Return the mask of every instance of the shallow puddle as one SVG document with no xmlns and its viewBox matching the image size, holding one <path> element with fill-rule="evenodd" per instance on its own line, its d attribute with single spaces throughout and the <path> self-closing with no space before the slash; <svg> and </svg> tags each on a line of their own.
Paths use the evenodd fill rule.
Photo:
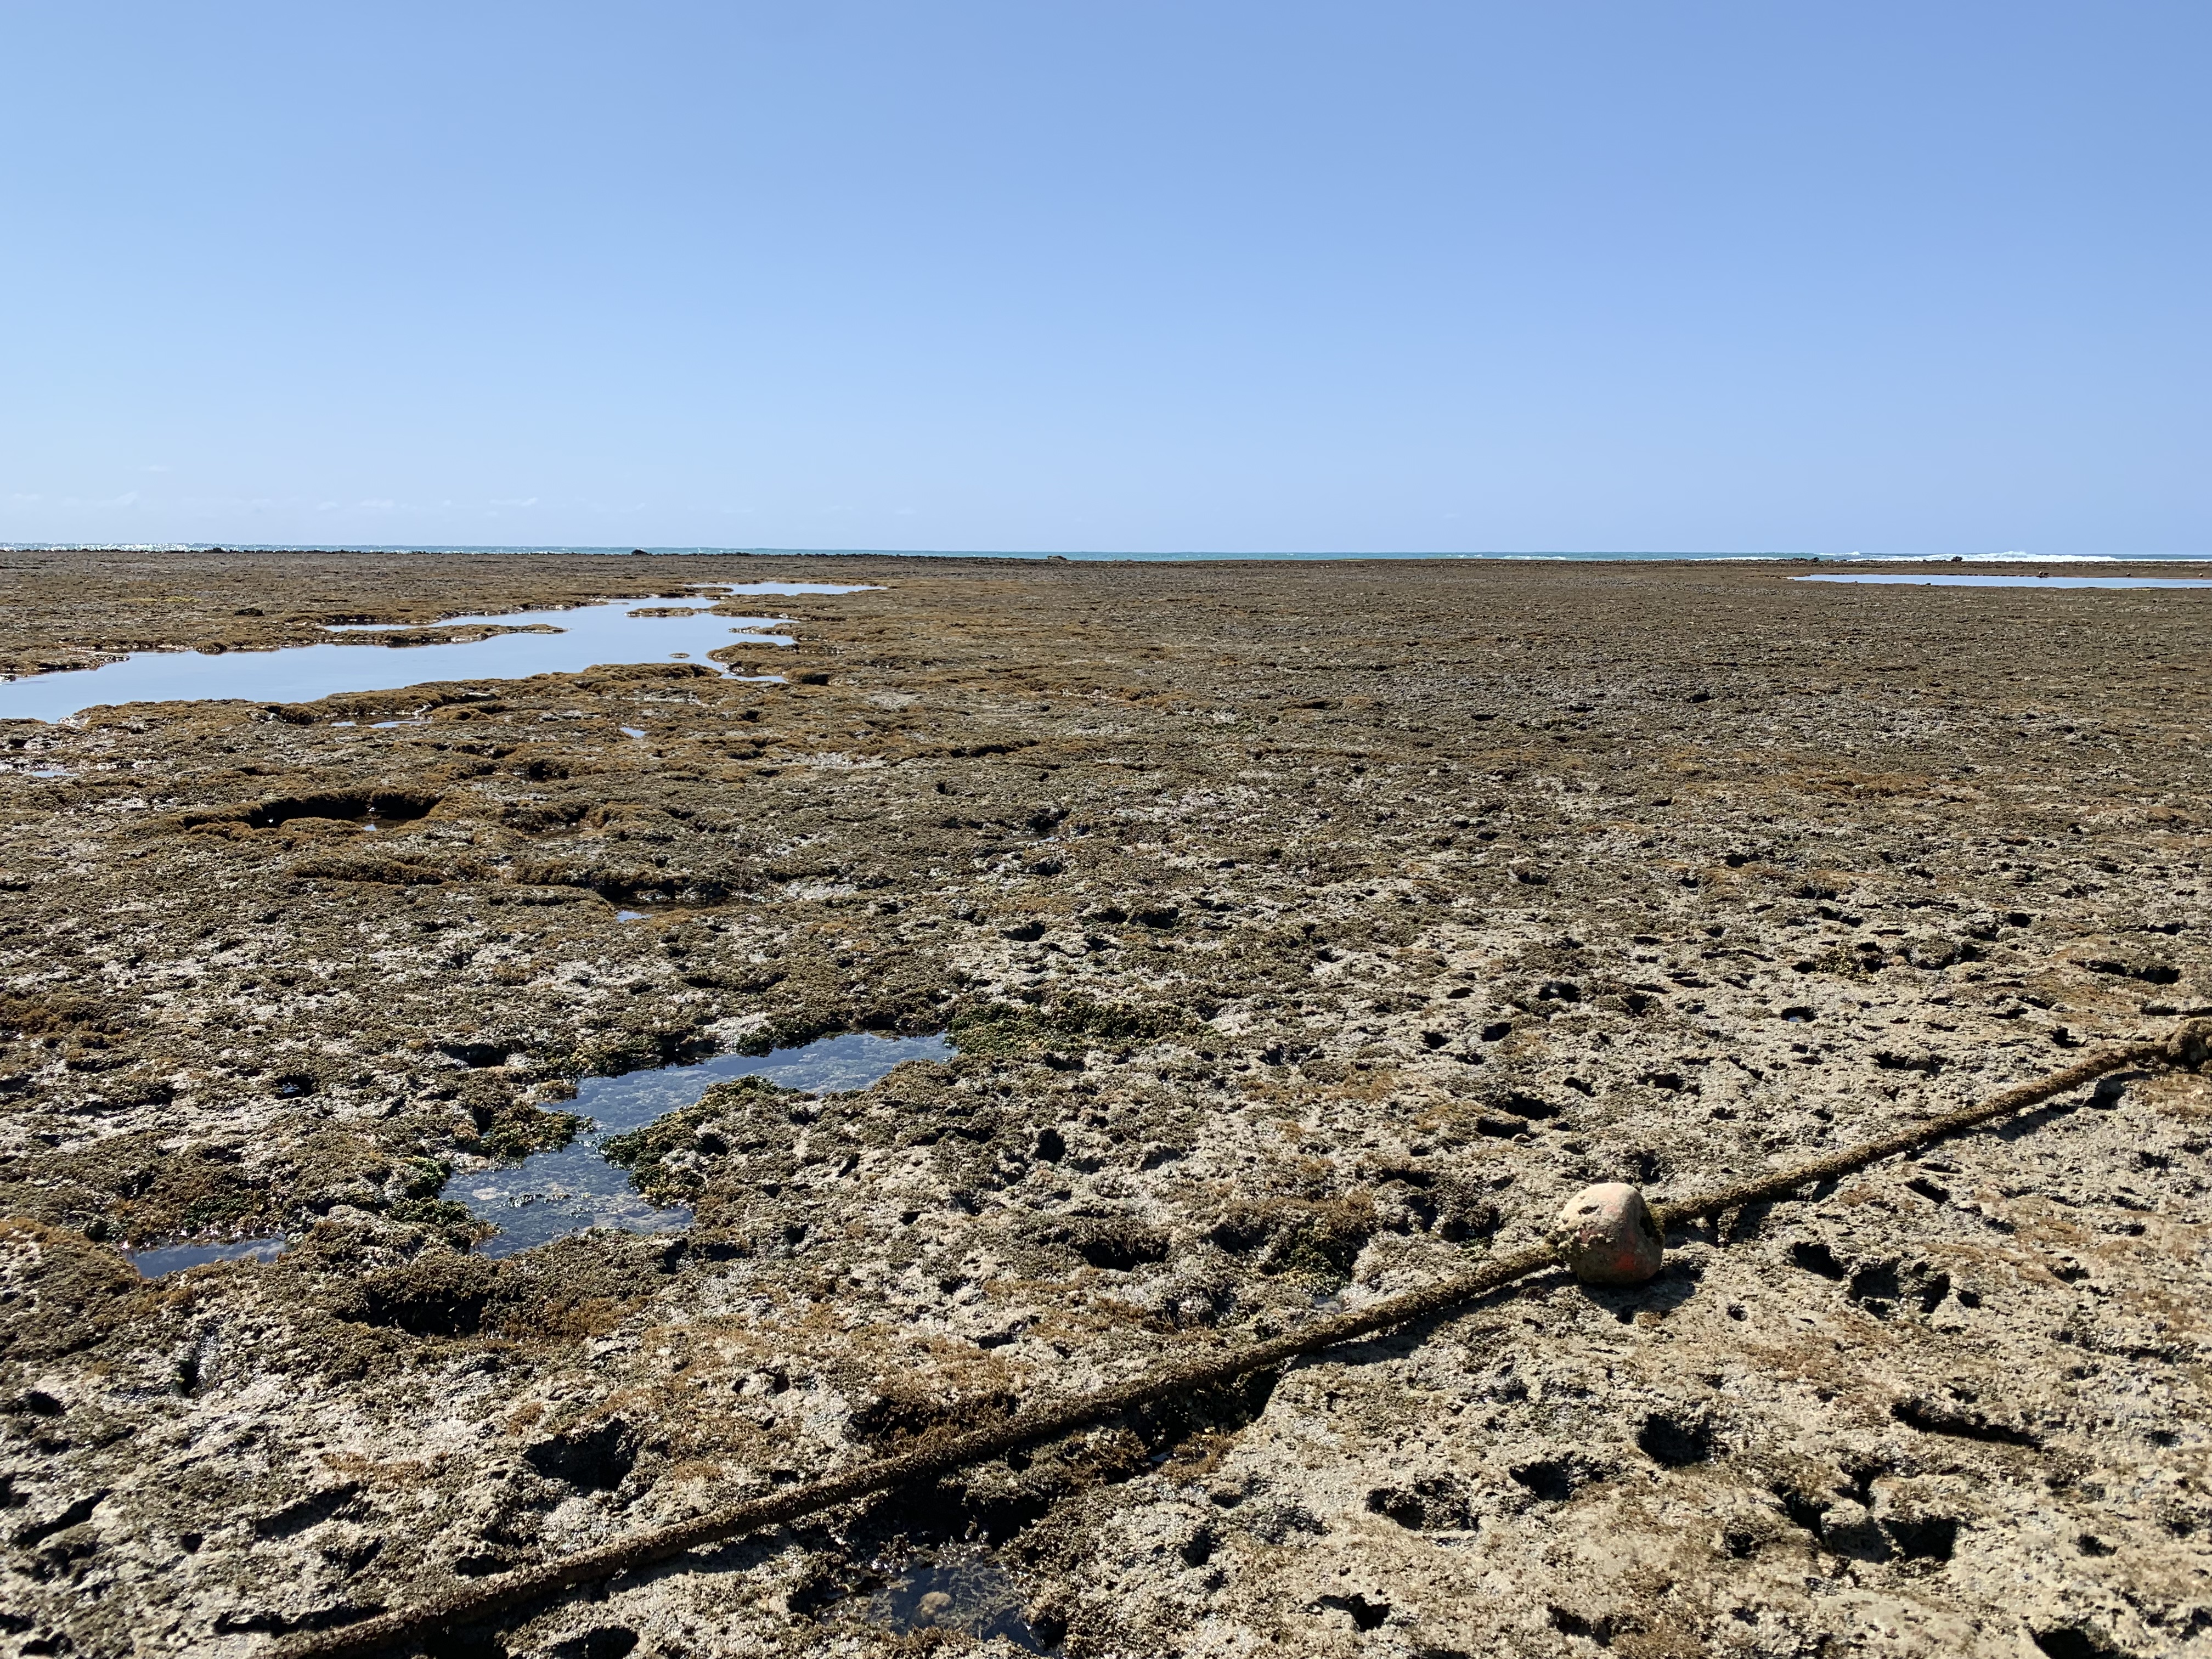
<svg viewBox="0 0 2212 1659">
<path fill-rule="evenodd" d="M 1913 585 L 2013 588 L 2180 589 L 2212 589 L 2212 579 L 2115 577 L 2068 575 L 2038 575 L 2034 576 L 1870 573 L 1802 575 L 1790 579 L 1798 581 L 1885 585 Z"/>
<path fill-rule="evenodd" d="M 486 1255 L 503 1256 L 596 1226 L 650 1233 L 680 1229 L 691 1220 L 687 1208 L 653 1208 L 635 1192 L 626 1172 L 607 1162 L 599 1148 L 606 1138 L 638 1128 L 668 1113 L 690 1106 L 714 1084 L 752 1075 L 811 1094 L 865 1089 L 904 1060 L 948 1059 L 955 1050 L 944 1036 L 896 1038 L 849 1033 L 757 1056 L 725 1054 L 692 1064 L 582 1080 L 575 1099 L 561 1108 L 588 1118 L 591 1127 L 567 1146 L 533 1155 L 515 1166 L 456 1173 L 440 1194 L 501 1229 L 480 1247 Z"/>
<path fill-rule="evenodd" d="M 695 917 L 714 906 L 681 902 L 665 887 L 602 895 L 606 902 L 615 907 L 617 921 L 628 921 L 666 916 L 680 919 Z"/>
<path fill-rule="evenodd" d="M 762 581 L 739 584 L 693 584 L 698 588 L 714 590 L 717 595 L 740 596 L 775 595 L 842 594 L 859 592 L 884 591 L 883 585 L 866 584 L 782 583 Z"/>
<path fill-rule="evenodd" d="M 272 1261 L 286 1249 L 287 1238 L 278 1236 L 216 1243 L 183 1243 L 143 1249 L 125 1249 L 122 1253 L 144 1279 L 153 1279 L 212 1262 L 247 1260 L 260 1261 Z"/>
<path fill-rule="evenodd" d="M 594 666 L 697 659 L 738 643 L 783 647 L 795 643 L 790 636 L 761 632 L 789 619 L 762 617 L 734 617 L 686 608 L 672 615 L 641 614 L 664 608 L 650 600 L 629 599 L 573 608 L 447 618 L 435 624 L 347 624 L 325 630 L 335 634 L 423 633 L 438 628 L 481 624 L 558 630 L 500 635 L 477 641 L 387 646 L 372 643 L 320 644 L 267 651 L 138 653 L 97 669 L 52 672 L 0 683 L 0 719 L 60 720 L 93 707 L 143 702 L 235 699 L 267 702 L 307 702 L 338 693 L 397 690 L 435 681 L 513 679 L 540 674 L 580 672 Z"/>
<path fill-rule="evenodd" d="M 861 1590 L 838 1604 L 828 1618 L 837 1623 L 863 1624 L 902 1633 L 936 1631 L 961 1632 L 980 1642 L 1000 1638 L 1019 1650 L 1039 1654 L 1054 1650 L 1024 1618 L 1024 1595 L 1012 1577 L 994 1559 L 985 1554 L 970 1559 L 950 1559 L 901 1564 L 870 1563 L 871 1577 L 881 1576 L 873 1588 Z"/>
</svg>

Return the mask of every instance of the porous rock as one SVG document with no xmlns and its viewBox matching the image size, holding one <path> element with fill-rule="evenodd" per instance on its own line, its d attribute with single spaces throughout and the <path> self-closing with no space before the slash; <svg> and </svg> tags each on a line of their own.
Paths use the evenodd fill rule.
<svg viewBox="0 0 2212 1659">
<path fill-rule="evenodd" d="M 1662 1263 L 1664 1243 L 1640 1189 L 1623 1182 L 1604 1182 L 1584 1187 L 1561 1208 L 1553 1236 L 1568 1265 L 1581 1282 L 1606 1285 L 1640 1284 L 1656 1275 Z"/>
</svg>

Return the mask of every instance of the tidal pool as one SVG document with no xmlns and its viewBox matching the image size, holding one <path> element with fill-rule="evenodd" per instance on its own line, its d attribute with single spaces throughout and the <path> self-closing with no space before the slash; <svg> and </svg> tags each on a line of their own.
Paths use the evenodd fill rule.
<svg viewBox="0 0 2212 1659">
<path fill-rule="evenodd" d="M 868 1587 L 860 1589 L 827 1616 L 839 1622 L 870 1626 L 905 1634 L 958 1631 L 977 1642 L 1001 1639 L 1020 1652 L 1054 1652 L 1030 1624 L 1024 1612 L 1024 1595 L 1016 1580 L 991 1555 L 970 1550 L 929 1559 L 896 1564 L 879 1561 L 869 1563 Z"/>
<path fill-rule="evenodd" d="M 768 581 L 736 584 L 701 583 L 690 585 L 702 590 L 712 589 L 719 594 L 732 596 L 771 595 L 842 594 L 859 592 L 884 591 L 882 584 L 781 583 Z"/>
<path fill-rule="evenodd" d="M 432 624 L 348 624 L 325 631 L 361 636 L 482 624 L 555 630 L 500 635 L 479 641 L 383 646 L 369 639 L 262 651 L 137 653 L 100 668 L 28 676 L 0 684 L 0 718 L 56 721 L 97 706 L 148 702 L 234 699 L 267 702 L 303 702 L 343 692 L 396 690 L 436 681 L 521 678 L 538 674 L 580 672 L 592 666 L 693 659 L 738 644 L 788 647 L 793 639 L 758 630 L 784 624 L 788 618 L 720 616 L 687 602 L 626 599 L 572 608 L 451 617 Z"/>
<path fill-rule="evenodd" d="M 588 1118 L 590 1127 L 565 1147 L 533 1155 L 514 1166 L 456 1173 L 440 1194 L 501 1229 L 479 1247 L 487 1255 L 503 1256 L 596 1226 L 650 1233 L 680 1229 L 692 1219 L 685 1207 L 654 1208 L 635 1192 L 626 1172 L 606 1161 L 599 1147 L 608 1137 L 630 1131 L 696 1103 L 713 1085 L 750 1075 L 808 1093 L 821 1094 L 864 1089 L 907 1060 L 945 1060 L 955 1052 L 948 1040 L 938 1036 L 902 1038 L 848 1033 L 760 1055 L 720 1054 L 698 1063 L 581 1080 L 575 1099 L 562 1108 Z"/>
<path fill-rule="evenodd" d="M 122 1253 L 144 1279 L 153 1279 L 216 1261 L 246 1260 L 263 1261 L 274 1260 L 287 1246 L 288 1240 L 282 1235 L 216 1243 L 186 1243 L 141 1249 L 125 1249 Z"/>
</svg>

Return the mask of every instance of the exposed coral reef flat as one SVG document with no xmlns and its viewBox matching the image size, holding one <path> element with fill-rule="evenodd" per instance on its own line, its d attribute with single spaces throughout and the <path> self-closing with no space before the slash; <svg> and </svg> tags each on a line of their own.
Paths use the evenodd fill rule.
<svg viewBox="0 0 2212 1659">
<path fill-rule="evenodd" d="M 1792 564 L 1067 563 L 948 559 L 0 553 L 0 671 L 64 670 L 138 651 L 313 645 L 326 629 L 623 599 L 697 606 L 701 583 L 878 584 L 775 600 L 791 643 L 692 659 L 268 703 L 141 703 L 0 727 L 0 1639 L 28 1655 L 234 1655 L 840 1467 L 923 1434 L 1297 1322 L 1530 1242 L 1584 1182 L 1626 1178 L 1659 1199 L 1898 1127 L 2209 1004 L 2207 593 L 1802 584 Z M 963 1650 L 1108 1655 L 2141 1655 L 2190 1651 L 2212 1622 L 2206 1295 L 2212 1078 L 2156 1073 L 1671 1241 L 1660 1279 L 1623 1291 L 1543 1278 L 1449 1320 L 462 1633 L 438 1652 L 603 1659 Z M 745 1077 L 605 1145 L 647 1204 L 691 1215 L 677 1231 L 585 1233 L 494 1260 L 446 1185 L 565 1142 L 579 1079 L 858 1031 L 951 1042 L 853 1093 L 802 1093 Z M 144 1279 L 124 1250 L 283 1238 L 285 1249 Z"/>
</svg>

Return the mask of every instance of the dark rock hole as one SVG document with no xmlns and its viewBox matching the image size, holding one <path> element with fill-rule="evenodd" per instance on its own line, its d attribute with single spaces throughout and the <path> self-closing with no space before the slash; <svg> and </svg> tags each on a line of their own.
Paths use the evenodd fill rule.
<svg viewBox="0 0 2212 1659">
<path fill-rule="evenodd" d="M 2125 1659 L 2121 1651 L 2080 1626 L 2068 1626 L 2031 1633 L 2037 1647 L 2051 1659 Z"/>
<path fill-rule="evenodd" d="M 1559 1109 L 1556 1105 L 1523 1091 L 1515 1091 L 1504 1095 L 1497 1103 L 1499 1109 L 1516 1117 L 1528 1121 L 1545 1121 L 1558 1117 Z"/>
<path fill-rule="evenodd" d="M 1127 1271 L 1140 1265 L 1164 1261 L 1169 1253 L 1170 1239 L 1165 1231 L 1133 1224 L 1107 1224 L 1091 1228 L 1071 1241 L 1072 1247 L 1088 1265 L 1103 1269 Z"/>
<path fill-rule="evenodd" d="M 1714 1455 L 1715 1443 L 1710 1425 L 1698 1419 L 1656 1413 L 1648 1415 L 1638 1435 L 1637 1443 L 1640 1449 L 1664 1467 L 1679 1468 L 1709 1461 Z"/>
<path fill-rule="evenodd" d="M 1826 1243 L 1819 1242 L 1799 1242 L 1790 1246 L 1790 1259 L 1795 1266 L 1834 1281 L 1841 1281 L 1846 1278 L 1846 1271 Z"/>
<path fill-rule="evenodd" d="M 1574 1458 L 1542 1459 L 1509 1468 L 1510 1478 L 1541 1500 L 1553 1502 L 1565 1501 L 1580 1487 L 1599 1477 L 1601 1471 Z"/>
<path fill-rule="evenodd" d="M 590 1429 L 576 1431 L 539 1443 L 524 1450 L 525 1460 L 541 1474 L 585 1490 L 612 1490 L 628 1475 L 635 1462 L 637 1449 L 630 1426 L 617 1416 Z"/>
<path fill-rule="evenodd" d="M 1479 1525 L 1470 1498 L 1457 1481 L 1447 1475 L 1420 1480 L 1409 1487 L 1395 1486 L 1371 1490 L 1366 1499 L 1366 1508 L 1410 1530 L 1445 1531 L 1471 1531 Z"/>
<path fill-rule="evenodd" d="M 2042 1444 L 2040 1437 L 2028 1429 L 1990 1421 L 1984 1418 L 1938 1406 L 1923 1400 L 1907 1399 L 1892 1406 L 1892 1418 L 1905 1425 L 1922 1432 L 1989 1443 L 2037 1449 Z"/>
<path fill-rule="evenodd" d="M 1379 1628 L 1388 1619 L 1392 1609 L 1388 1602 L 1370 1602 L 1363 1595 L 1353 1595 L 1348 1596 L 1326 1595 L 1320 1598 L 1320 1606 L 1342 1610 L 1349 1613 L 1358 1631 L 1365 1632 Z"/>
<path fill-rule="evenodd" d="M 1953 1559 L 1960 1523 L 1955 1518 L 1931 1517 L 1911 1522 L 1893 1519 L 1886 1523 L 1886 1529 L 1899 1554 L 1905 1559 L 1948 1561 Z"/>
<path fill-rule="evenodd" d="M 1547 1610 L 1547 1618 L 1552 1628 L 1564 1635 L 1585 1638 L 1601 1647 L 1610 1647 L 1614 1632 L 1613 1621 L 1608 1617 L 1588 1619 L 1565 1608 L 1552 1605 Z"/>
</svg>

